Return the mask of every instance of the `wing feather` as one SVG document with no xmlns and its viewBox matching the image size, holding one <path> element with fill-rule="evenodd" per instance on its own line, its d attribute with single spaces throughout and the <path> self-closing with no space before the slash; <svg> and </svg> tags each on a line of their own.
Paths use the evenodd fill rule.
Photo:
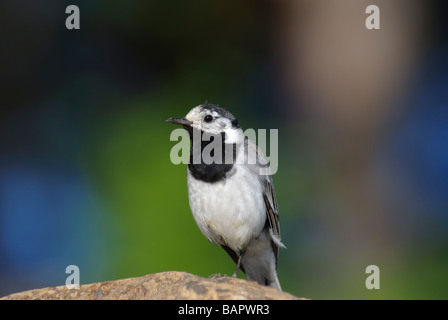
<svg viewBox="0 0 448 320">
<path fill-rule="evenodd" d="M 267 159 L 260 149 L 250 140 L 246 138 L 245 142 L 246 160 L 251 170 L 255 170 L 263 186 L 263 197 L 266 209 L 267 220 L 266 221 L 266 227 L 268 227 L 272 240 L 272 246 L 277 262 L 278 258 L 278 247 L 285 247 L 281 241 L 279 214 L 278 206 L 274 188 L 272 175 L 271 175 Z"/>
</svg>

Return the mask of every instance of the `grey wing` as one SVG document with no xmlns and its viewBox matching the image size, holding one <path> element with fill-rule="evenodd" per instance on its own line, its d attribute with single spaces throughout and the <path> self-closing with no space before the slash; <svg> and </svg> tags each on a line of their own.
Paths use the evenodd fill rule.
<svg viewBox="0 0 448 320">
<path fill-rule="evenodd" d="M 263 198 L 265 203 L 267 219 L 266 222 L 272 241 L 272 246 L 277 262 L 278 256 L 278 247 L 285 247 L 281 241 L 280 230 L 280 226 L 277 201 L 273 183 L 273 179 L 270 171 L 267 159 L 260 149 L 250 140 L 246 139 L 245 143 L 247 160 L 250 168 L 257 173 L 263 186 Z"/>
<path fill-rule="evenodd" d="M 265 185 L 264 197 L 265 207 L 266 205 L 267 222 L 269 227 L 269 231 L 272 241 L 272 246 L 277 263 L 278 257 L 278 247 L 285 247 L 281 241 L 280 228 L 280 224 L 277 204 L 272 178 L 270 175 Z"/>
</svg>

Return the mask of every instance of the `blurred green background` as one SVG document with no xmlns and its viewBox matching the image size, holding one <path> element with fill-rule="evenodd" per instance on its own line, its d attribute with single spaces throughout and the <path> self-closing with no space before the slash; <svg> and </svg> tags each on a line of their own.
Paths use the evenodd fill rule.
<svg viewBox="0 0 448 320">
<path fill-rule="evenodd" d="M 376 0 L 188 1 L 59 1 L 3 0 L 0 5 L 1 33 L 0 70 L 0 296 L 28 289 L 65 284 L 67 264 L 79 265 L 82 284 L 173 270 L 185 271 L 206 277 L 213 273 L 232 274 L 234 264 L 223 250 L 210 244 L 195 225 L 188 204 L 185 165 L 172 165 L 169 154 L 176 142 L 168 140 L 174 127 L 164 122 L 168 117 L 180 117 L 205 100 L 229 109 L 240 121 L 244 129 L 279 129 L 279 169 L 274 179 L 279 204 L 282 236 L 287 249 L 280 251 L 278 271 L 283 290 L 313 299 L 448 299 L 448 60 L 446 2 L 415 0 L 380 1 Z M 365 28 L 365 8 L 374 3 L 381 9 L 381 30 L 370 31 Z M 72 3 L 80 6 L 81 30 L 65 29 L 65 8 Z M 381 290 L 365 289 L 365 267 L 378 264 L 381 272 Z"/>
</svg>

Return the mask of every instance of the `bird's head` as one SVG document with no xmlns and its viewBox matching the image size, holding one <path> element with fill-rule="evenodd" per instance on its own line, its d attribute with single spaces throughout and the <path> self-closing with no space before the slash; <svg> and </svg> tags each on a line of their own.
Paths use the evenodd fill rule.
<svg viewBox="0 0 448 320">
<path fill-rule="evenodd" d="M 195 129 L 211 135 L 225 134 L 225 143 L 238 143 L 244 140 L 243 132 L 236 118 L 229 112 L 223 108 L 206 102 L 205 103 L 195 107 L 183 118 L 171 118 L 166 121 L 168 122 L 180 125 L 182 125 L 191 135 L 192 129 Z"/>
</svg>

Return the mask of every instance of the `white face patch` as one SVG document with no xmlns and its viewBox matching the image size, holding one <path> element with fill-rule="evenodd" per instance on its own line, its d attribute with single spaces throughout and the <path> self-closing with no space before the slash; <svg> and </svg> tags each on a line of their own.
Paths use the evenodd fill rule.
<svg viewBox="0 0 448 320">
<path fill-rule="evenodd" d="M 185 119 L 193 122 L 192 127 L 196 128 L 196 129 L 211 133 L 218 133 L 220 132 L 215 132 L 218 128 L 216 125 L 212 126 L 213 121 L 212 123 L 208 123 L 204 120 L 205 116 L 210 115 L 215 119 L 216 119 L 220 116 L 214 111 L 208 110 L 204 110 L 200 107 L 202 106 L 198 106 L 194 108 L 186 115 Z"/>
<path fill-rule="evenodd" d="M 185 117 L 185 119 L 186 119 L 193 122 L 197 122 L 199 121 L 201 116 L 200 111 L 201 109 L 199 105 L 191 110 L 190 111 Z"/>
<path fill-rule="evenodd" d="M 241 128 L 234 128 L 230 127 L 225 130 L 225 142 L 228 143 L 232 144 L 235 143 L 242 143 L 244 140 L 244 134 Z"/>
<path fill-rule="evenodd" d="M 193 122 L 192 127 L 194 128 L 210 134 L 216 135 L 224 132 L 226 137 L 225 143 L 239 143 L 244 141 L 244 137 L 243 132 L 240 128 L 233 128 L 231 120 L 224 117 L 215 111 L 207 109 L 203 109 L 201 106 L 197 106 L 190 111 L 185 118 L 186 119 Z M 211 115 L 213 117 L 213 121 L 207 123 L 204 119 L 207 115 Z"/>
</svg>

